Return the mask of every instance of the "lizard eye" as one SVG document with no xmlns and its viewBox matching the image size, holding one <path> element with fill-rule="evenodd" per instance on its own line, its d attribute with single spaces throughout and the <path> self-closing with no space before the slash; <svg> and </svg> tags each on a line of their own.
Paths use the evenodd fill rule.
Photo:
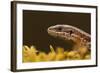
<svg viewBox="0 0 100 73">
<path fill-rule="evenodd" d="M 59 26 L 58 31 L 62 31 L 62 28 L 60 27 Z"/>
<path fill-rule="evenodd" d="M 69 33 L 70 33 L 70 36 L 73 32 L 71 29 Z"/>
</svg>

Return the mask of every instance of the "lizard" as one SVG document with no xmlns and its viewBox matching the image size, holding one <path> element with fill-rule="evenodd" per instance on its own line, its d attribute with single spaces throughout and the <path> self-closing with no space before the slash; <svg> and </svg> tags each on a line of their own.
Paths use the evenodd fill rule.
<svg viewBox="0 0 100 73">
<path fill-rule="evenodd" d="M 84 31 L 74 26 L 65 24 L 59 24 L 52 26 L 48 27 L 47 31 L 49 35 L 53 36 L 53 37 L 62 39 L 66 41 L 69 40 L 73 41 L 75 44 L 74 43 L 74 48 L 72 48 L 76 50 L 82 47 L 85 47 L 87 51 L 90 51 L 91 45 L 91 35 Z"/>
</svg>

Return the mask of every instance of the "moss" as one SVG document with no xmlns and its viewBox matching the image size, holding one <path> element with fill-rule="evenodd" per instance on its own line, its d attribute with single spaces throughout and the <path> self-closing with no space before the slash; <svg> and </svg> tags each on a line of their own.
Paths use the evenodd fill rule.
<svg viewBox="0 0 100 73">
<path fill-rule="evenodd" d="M 51 61 L 55 61 L 70 60 L 77 60 L 90 59 L 91 57 L 90 53 L 86 54 L 84 53 L 90 52 L 86 50 L 86 47 L 85 49 L 83 48 L 77 49 L 79 50 L 75 50 L 67 51 L 69 50 L 64 50 L 64 48 L 60 47 L 56 47 L 54 51 L 54 47 L 51 45 L 49 46 L 50 50 L 50 52 L 48 53 L 46 53 L 42 51 L 36 50 L 38 49 L 34 46 L 33 45 L 29 47 L 30 46 L 24 45 L 23 48 L 23 53 L 22 57 L 23 55 L 23 60 L 21 61 L 26 62 L 40 62 Z M 82 54 L 84 54 L 84 58 L 83 55 Z"/>
</svg>

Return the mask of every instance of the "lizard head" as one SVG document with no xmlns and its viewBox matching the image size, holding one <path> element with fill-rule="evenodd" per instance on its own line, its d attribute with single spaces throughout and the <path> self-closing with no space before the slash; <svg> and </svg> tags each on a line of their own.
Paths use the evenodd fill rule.
<svg viewBox="0 0 100 73">
<path fill-rule="evenodd" d="M 73 28 L 72 30 L 72 26 L 68 25 L 54 25 L 56 26 L 52 26 L 47 29 L 49 35 L 50 34 L 51 36 L 58 37 L 63 38 L 64 39 L 68 39 L 66 40 L 71 39 L 71 35 L 75 32 Z"/>
<path fill-rule="evenodd" d="M 57 25 L 51 26 L 47 29 L 49 35 L 54 36 L 52 37 L 57 37 L 61 38 L 65 40 L 73 40 L 74 41 L 83 39 L 83 38 L 87 40 L 88 41 L 90 41 L 90 37 L 91 38 L 89 34 L 75 27 L 70 25 L 68 25 L 64 24 L 66 25 L 62 24 L 61 25 Z"/>
</svg>

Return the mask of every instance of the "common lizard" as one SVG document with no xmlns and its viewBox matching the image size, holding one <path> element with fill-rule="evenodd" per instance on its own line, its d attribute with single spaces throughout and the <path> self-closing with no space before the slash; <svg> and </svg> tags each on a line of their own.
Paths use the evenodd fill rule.
<svg viewBox="0 0 100 73">
<path fill-rule="evenodd" d="M 48 34 L 56 38 L 59 38 L 65 40 L 63 41 L 72 40 L 74 42 L 75 42 L 73 50 L 74 49 L 78 49 L 82 47 L 84 47 L 88 50 L 90 50 L 91 46 L 91 38 L 90 34 L 89 34 L 82 30 L 74 26 L 69 25 L 65 24 L 57 24 L 59 25 L 50 26 L 47 30 Z"/>
</svg>

